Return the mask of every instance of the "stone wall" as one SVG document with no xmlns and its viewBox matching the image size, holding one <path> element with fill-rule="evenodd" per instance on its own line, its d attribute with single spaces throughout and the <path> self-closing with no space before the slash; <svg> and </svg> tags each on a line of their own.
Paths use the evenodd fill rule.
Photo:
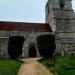
<svg viewBox="0 0 75 75">
<path fill-rule="evenodd" d="M 32 45 L 33 46 L 36 48 L 37 57 L 41 56 L 40 55 L 38 51 L 36 39 L 38 35 L 39 36 L 45 34 L 50 34 L 50 32 L 46 32 L 42 31 L 44 32 L 38 31 L 34 31 L 30 30 L 32 31 L 0 31 L 0 55 L 2 58 L 4 54 L 4 57 L 8 57 L 8 48 L 7 50 L 8 47 L 9 35 L 12 36 L 24 36 L 25 39 L 22 50 L 22 57 L 29 57 L 29 49 Z"/>
<path fill-rule="evenodd" d="M 56 49 L 57 51 L 62 52 L 62 54 L 64 54 L 64 52 L 66 52 L 68 56 L 68 53 L 70 53 L 70 51 L 73 52 L 75 51 L 75 33 L 59 33 L 57 34 L 56 45 L 57 45 L 57 48 Z M 69 51 L 69 52 L 68 52 Z"/>
<path fill-rule="evenodd" d="M 68 53 L 68 50 L 70 54 L 70 52 L 74 52 L 75 50 L 75 14 L 72 8 L 71 0 L 48 0 L 47 4 L 46 5 L 46 23 L 48 23 L 51 27 L 53 31 L 54 33 L 55 31 L 56 41 L 56 51 L 62 52 L 63 55 L 66 51 Z M 61 1 L 64 3 L 62 8 L 61 9 L 60 2 Z"/>
</svg>

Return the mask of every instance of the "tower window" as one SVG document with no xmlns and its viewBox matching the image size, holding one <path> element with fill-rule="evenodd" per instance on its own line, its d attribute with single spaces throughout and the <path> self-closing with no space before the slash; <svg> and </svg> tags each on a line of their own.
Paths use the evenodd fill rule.
<svg viewBox="0 0 75 75">
<path fill-rule="evenodd" d="M 62 10 L 64 6 L 64 0 L 61 0 L 59 1 L 60 7 Z"/>
</svg>

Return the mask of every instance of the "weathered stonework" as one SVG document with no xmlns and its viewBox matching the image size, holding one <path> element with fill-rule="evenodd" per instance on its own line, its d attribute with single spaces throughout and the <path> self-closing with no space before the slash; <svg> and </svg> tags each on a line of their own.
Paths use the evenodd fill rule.
<svg viewBox="0 0 75 75">
<path fill-rule="evenodd" d="M 74 52 L 75 50 L 75 14 L 72 8 L 72 6 L 71 1 L 73 0 L 48 0 L 48 3 L 46 5 L 46 23 L 49 23 L 52 29 L 55 33 L 56 37 L 56 51 L 61 51 L 63 53 L 67 51 L 68 53 L 68 50 L 70 54 L 70 52 Z M 60 4 L 61 1 L 61 5 Z M 60 6 L 62 5 L 62 7 Z"/>
<path fill-rule="evenodd" d="M 40 31 L 31 31 L 33 30 L 29 31 L 2 31 L 1 29 L 0 34 L 0 56 L 1 58 L 5 57 L 9 57 L 8 53 L 8 49 L 6 48 L 8 48 L 9 34 L 11 35 L 9 36 L 24 36 L 25 39 L 22 50 L 22 57 L 26 57 L 25 58 L 29 57 L 29 49 L 32 45 L 33 46 L 36 48 L 36 56 L 39 57 L 40 55 L 37 47 L 37 43 L 36 40 L 37 36 L 39 36 L 45 34 L 50 34 L 50 32 L 46 32 L 42 31 L 44 32 Z"/>
<path fill-rule="evenodd" d="M 40 24 L 36 23 L 37 24 L 33 23 L 29 23 L 13 22 L 0 22 L 0 57 L 9 57 L 8 54 L 8 49 L 7 49 L 8 47 L 9 35 L 12 36 L 24 36 L 25 39 L 22 50 L 22 57 L 29 57 L 29 49 L 32 45 L 33 46 L 36 48 L 36 54 L 38 58 L 40 55 L 38 51 L 36 39 L 38 35 L 39 36 L 45 34 L 51 34 L 55 33 L 56 39 L 56 51 L 58 51 L 62 53 L 64 55 L 69 55 L 67 54 L 75 53 L 75 14 L 72 8 L 71 0 L 48 0 L 48 1 L 45 8 L 46 10 L 46 17 L 45 19 L 46 23 L 44 24 L 38 23 Z"/>
</svg>

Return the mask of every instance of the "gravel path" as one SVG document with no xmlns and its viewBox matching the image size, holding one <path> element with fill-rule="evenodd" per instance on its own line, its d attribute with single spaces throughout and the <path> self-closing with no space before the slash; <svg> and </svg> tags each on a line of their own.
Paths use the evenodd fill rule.
<svg viewBox="0 0 75 75">
<path fill-rule="evenodd" d="M 18 75 L 52 75 L 45 66 L 44 66 L 35 60 L 37 60 L 37 58 L 31 58 L 29 59 L 22 59 L 24 62 L 21 67 L 18 73 Z"/>
</svg>

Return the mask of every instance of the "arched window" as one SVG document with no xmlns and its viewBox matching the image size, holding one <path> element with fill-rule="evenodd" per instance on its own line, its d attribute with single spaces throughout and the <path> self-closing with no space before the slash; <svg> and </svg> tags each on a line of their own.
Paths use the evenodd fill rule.
<svg viewBox="0 0 75 75">
<path fill-rule="evenodd" d="M 64 7 L 64 3 L 65 5 L 64 0 L 60 0 L 59 2 L 60 6 L 60 9 L 63 9 Z"/>
</svg>

